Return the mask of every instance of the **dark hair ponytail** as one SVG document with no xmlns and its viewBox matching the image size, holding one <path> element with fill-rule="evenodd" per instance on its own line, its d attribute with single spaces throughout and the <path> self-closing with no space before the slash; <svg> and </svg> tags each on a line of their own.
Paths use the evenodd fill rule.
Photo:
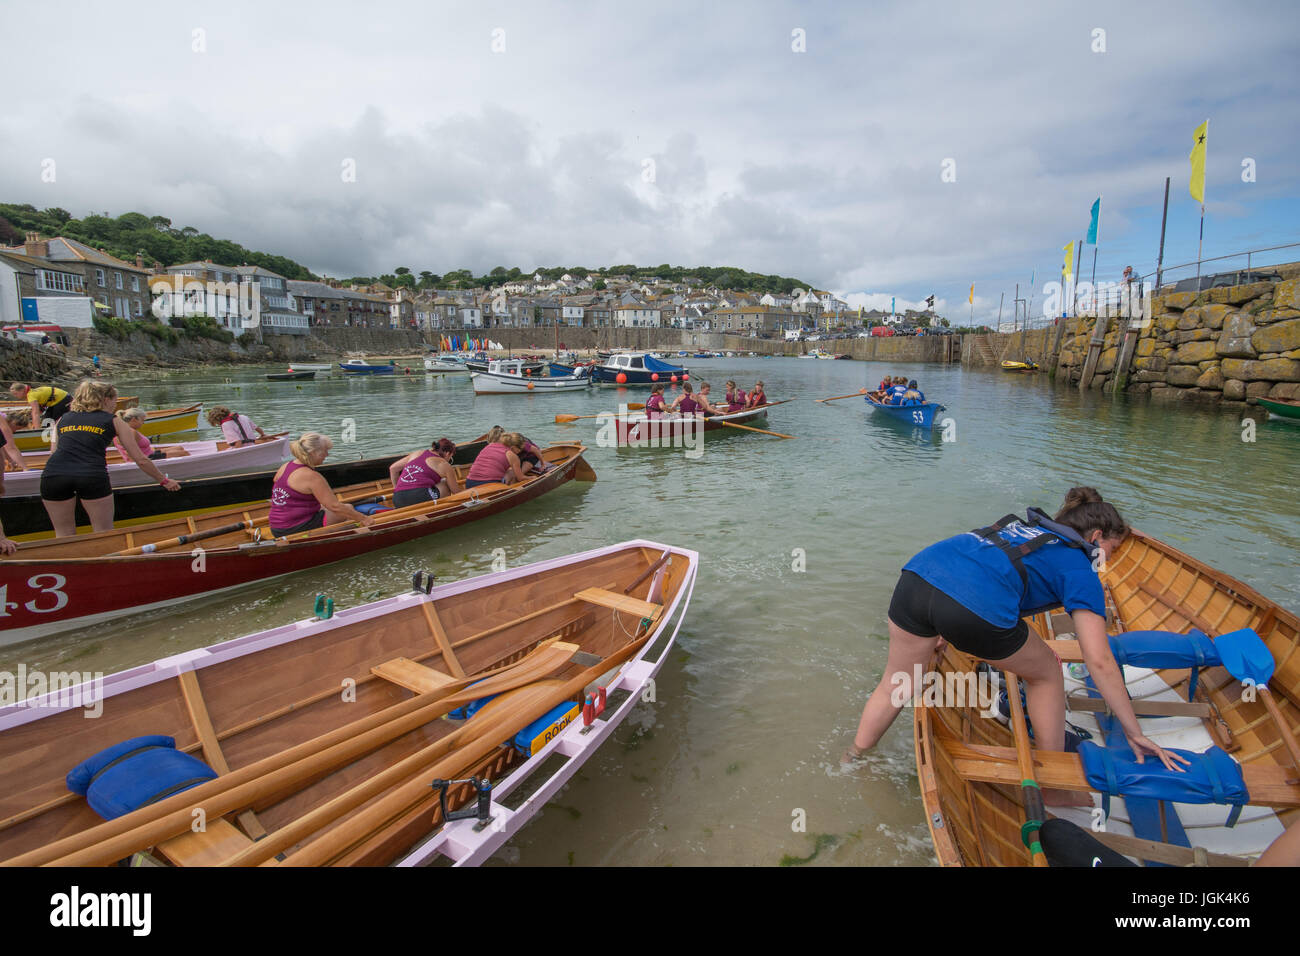
<svg viewBox="0 0 1300 956">
<path fill-rule="evenodd" d="M 1129 527 L 1112 504 L 1105 502 L 1095 487 L 1072 487 L 1067 493 L 1060 511 L 1055 515 L 1054 520 L 1073 529 L 1085 537 L 1094 530 L 1100 530 L 1104 538 L 1124 538 L 1128 533 Z"/>
</svg>

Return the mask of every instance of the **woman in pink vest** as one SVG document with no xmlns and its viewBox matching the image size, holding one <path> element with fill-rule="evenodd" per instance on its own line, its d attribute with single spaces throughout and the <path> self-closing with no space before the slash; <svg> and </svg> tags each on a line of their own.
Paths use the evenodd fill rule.
<svg viewBox="0 0 1300 956">
<path fill-rule="evenodd" d="M 142 409 L 138 407 L 123 411 L 119 411 L 117 415 L 131 427 L 135 436 L 137 445 L 141 453 L 151 460 L 158 460 L 166 457 L 166 453 L 162 451 L 155 451 L 147 437 L 140 430 L 147 419 L 147 413 Z M 114 438 L 113 443 L 124 460 L 129 460 L 129 454 L 119 438 Z"/>
<path fill-rule="evenodd" d="M 726 382 L 726 391 L 724 396 L 724 400 L 727 404 L 727 413 L 734 412 L 743 410 L 746 406 L 747 397 L 745 393 L 739 389 L 734 381 L 730 380 Z"/>
<path fill-rule="evenodd" d="M 466 479 L 466 489 L 489 483 L 503 483 L 508 484 L 525 481 L 525 476 L 519 456 L 524 444 L 522 436 L 516 432 L 502 434 L 497 440 L 491 442 L 479 453 L 471 467 Z"/>
<path fill-rule="evenodd" d="M 693 416 L 703 410 L 701 404 L 693 395 L 693 387 L 691 383 L 686 382 L 682 384 L 683 394 L 676 399 L 671 407 L 672 411 L 678 411 L 684 416 Z"/>
<path fill-rule="evenodd" d="M 647 419 L 662 418 L 666 410 L 664 396 L 665 386 L 662 384 L 656 384 L 652 386 L 651 394 L 644 405 Z"/>
<path fill-rule="evenodd" d="M 294 460 L 281 466 L 274 479 L 268 516 L 271 533 L 279 537 L 323 527 L 327 514 L 337 522 L 353 520 L 368 528 L 375 520 L 338 499 L 323 476 L 315 471 L 324 461 L 332 447 L 331 439 L 318 433 L 308 432 L 289 444 Z"/>
<path fill-rule="evenodd" d="M 433 442 L 429 450 L 415 451 L 393 463 L 390 467 L 390 480 L 393 485 L 393 508 L 401 508 L 438 499 L 443 496 L 456 493 L 462 490 L 451 462 L 456 450 L 455 444 L 445 437 Z"/>
</svg>

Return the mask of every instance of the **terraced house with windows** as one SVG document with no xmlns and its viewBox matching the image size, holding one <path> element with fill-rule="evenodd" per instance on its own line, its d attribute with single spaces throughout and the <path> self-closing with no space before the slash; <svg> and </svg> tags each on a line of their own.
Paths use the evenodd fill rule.
<svg viewBox="0 0 1300 956">
<path fill-rule="evenodd" d="M 30 321 L 53 321 L 61 324 L 73 324 L 54 315 L 40 316 L 40 299 L 78 296 L 91 298 L 100 314 L 142 319 L 150 309 L 149 269 L 145 267 L 142 254 L 137 254 L 135 265 L 66 237 L 42 239 L 35 233 L 28 233 L 24 244 L 3 250 L 29 259 L 30 273 L 24 268 L 15 275 L 24 316 Z"/>
</svg>

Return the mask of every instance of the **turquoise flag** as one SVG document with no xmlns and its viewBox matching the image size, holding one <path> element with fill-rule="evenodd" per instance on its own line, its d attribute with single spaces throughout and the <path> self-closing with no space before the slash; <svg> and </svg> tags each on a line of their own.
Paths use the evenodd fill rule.
<svg viewBox="0 0 1300 956">
<path fill-rule="evenodd" d="M 1091 208 L 1091 220 L 1087 235 L 1086 242 L 1093 245 L 1097 245 L 1097 237 L 1099 221 L 1100 197 L 1098 197 L 1093 204 Z"/>
</svg>

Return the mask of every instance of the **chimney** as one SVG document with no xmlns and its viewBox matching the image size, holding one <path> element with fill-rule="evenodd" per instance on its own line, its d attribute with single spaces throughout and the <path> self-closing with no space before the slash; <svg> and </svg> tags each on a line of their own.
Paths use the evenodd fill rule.
<svg viewBox="0 0 1300 956">
<path fill-rule="evenodd" d="M 28 256 L 37 258 L 41 258 L 48 255 L 48 241 L 43 241 L 39 239 L 38 232 L 26 232 L 24 247 L 24 253 Z"/>
<path fill-rule="evenodd" d="M 144 268 L 143 251 L 137 251 L 136 256 L 136 267 L 140 269 Z"/>
</svg>

